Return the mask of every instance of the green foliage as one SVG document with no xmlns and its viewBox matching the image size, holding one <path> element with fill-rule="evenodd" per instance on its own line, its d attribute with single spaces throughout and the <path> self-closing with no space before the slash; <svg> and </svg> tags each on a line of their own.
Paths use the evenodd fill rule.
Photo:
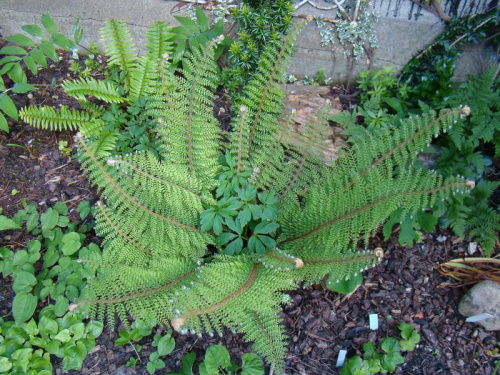
<svg viewBox="0 0 500 375">
<path fill-rule="evenodd" d="M 494 35 L 500 22 L 500 15 L 495 7 L 490 10 L 483 14 L 477 14 L 461 18 L 453 18 L 446 29 L 434 42 L 406 64 L 401 73 L 400 80 L 406 87 L 411 88 L 409 97 L 413 107 L 418 107 L 418 100 L 426 102 L 432 106 L 439 105 L 443 99 L 450 95 L 454 86 L 450 83 L 456 68 L 455 63 L 461 53 L 459 48 L 469 43 L 478 43 L 487 36 Z"/>
<path fill-rule="evenodd" d="M 233 17 L 238 29 L 238 37 L 231 45 L 229 49 L 229 58 L 232 65 L 228 68 L 224 69 L 223 76 L 224 84 L 229 90 L 231 96 L 234 97 L 242 87 L 253 78 L 256 69 L 259 65 L 259 60 L 269 44 L 274 43 L 284 38 L 292 25 L 293 17 L 293 2 L 289 0 L 277 0 L 279 1 L 259 2 L 244 1 L 240 8 L 237 7 L 233 8 Z"/>
<path fill-rule="evenodd" d="M 174 71 L 178 66 L 186 52 L 195 50 L 204 49 L 210 41 L 219 38 L 223 39 L 216 47 L 214 57 L 217 60 L 228 46 L 232 43 L 232 39 L 223 35 L 224 29 L 224 20 L 220 19 L 211 28 L 208 18 L 200 7 L 194 7 L 195 18 L 175 16 L 180 25 L 171 29 L 172 36 L 171 39 L 174 43 L 175 47 L 174 54 L 172 58 L 171 71 Z"/>
<path fill-rule="evenodd" d="M 292 134 L 289 121 L 280 122 L 284 98 L 279 86 L 301 24 L 299 24 L 280 42 L 269 43 L 252 78 L 233 107 L 240 109 L 232 119 L 232 130 L 224 139 L 212 107 L 218 80 L 215 57 L 218 40 L 209 42 L 204 49 L 192 49 L 175 75 L 160 75 L 154 103 L 150 108 L 161 146 L 159 159 L 146 150 L 125 156 L 100 157 L 93 146 L 93 141 L 81 133 L 75 137 L 83 170 L 96 185 L 103 199 L 97 204 L 97 232 L 104 240 L 103 254 L 89 254 L 91 263 L 100 265 L 99 276 L 91 282 L 77 306 L 91 316 L 107 320 L 112 327 L 117 316 L 128 330 L 129 320 L 155 320 L 182 333 L 223 332 L 223 327 L 243 333 L 246 340 L 253 341 L 253 349 L 281 371 L 285 355 L 285 330 L 279 319 L 282 292 L 296 288 L 298 282 L 319 282 L 327 273 L 340 280 L 356 277 L 361 271 L 378 263 L 383 255 L 382 249 L 359 251 L 354 249 L 360 237 L 367 240 L 396 208 L 403 208 L 405 218 L 458 190 L 461 194 L 468 190 L 463 178 L 446 178 L 419 168 L 413 164 L 416 154 L 434 136 L 460 119 L 461 109 L 443 110 L 439 115 L 432 112 L 419 117 L 402 120 L 399 129 L 388 128 L 380 137 L 366 137 L 341 155 L 332 168 L 325 163 L 322 142 L 326 137 L 328 108 L 323 109 L 304 127 L 303 135 Z M 217 236 L 226 233 L 228 238 L 248 227 L 246 247 L 258 253 L 220 254 Z M 161 366 L 154 356 L 151 361 Z M 170 89 L 161 91 L 166 83 Z"/>
<path fill-rule="evenodd" d="M 221 171 L 218 176 L 219 186 L 216 191 L 217 205 L 207 209 L 200 215 L 201 230 L 212 230 L 216 236 L 215 243 L 223 254 L 231 255 L 236 254 L 262 254 L 275 247 L 276 241 L 270 235 L 278 229 L 279 225 L 276 221 L 278 208 L 277 203 L 277 198 L 271 193 L 266 192 L 258 193 L 256 188 L 247 180 L 251 175 L 250 171 L 244 172 L 238 172 L 235 160 L 231 157 L 230 152 L 220 159 L 222 163 Z"/>
<path fill-rule="evenodd" d="M 27 248 L 14 252 L 6 247 L 0 248 L 0 270 L 4 279 L 12 275 L 15 295 L 12 305 L 13 322 L 0 319 L 0 367 L 13 374 L 23 374 L 27 373 L 52 374 L 51 355 L 62 358 L 62 370 L 80 369 L 86 354 L 94 348 L 96 338 L 102 333 L 103 324 L 94 320 L 84 324 L 82 315 L 69 312 L 69 303 L 77 300 L 90 279 L 95 277 L 95 269 L 80 262 L 77 257 L 100 253 L 99 248 L 94 244 L 83 246 L 86 232 L 90 229 L 89 225 L 70 221 L 67 216 L 68 210 L 66 204 L 59 202 L 40 215 L 34 204 L 28 205 L 11 219 L 18 229 L 25 225 L 27 231 L 35 238 L 27 243 Z M 34 317 L 35 311 L 42 305 L 37 317 Z M 81 204 L 82 212 L 85 208 L 85 204 Z"/>
<path fill-rule="evenodd" d="M 401 332 L 402 339 L 398 340 L 392 337 L 387 337 L 381 342 L 380 346 L 381 352 L 377 350 L 375 343 L 369 341 L 363 345 L 363 353 L 362 357 L 358 356 L 354 356 L 348 359 L 342 368 L 341 375 L 366 375 L 382 373 L 391 373 L 395 371 L 397 366 L 405 362 L 401 352 L 406 352 L 413 351 L 420 340 L 420 336 L 416 330 L 408 323 L 401 323 L 397 326 Z"/>
<path fill-rule="evenodd" d="M 146 109 L 150 102 L 147 98 L 154 97 L 160 89 L 158 80 L 170 62 L 164 59 L 164 53 L 167 56 L 173 52 L 170 29 L 166 23 L 158 21 L 147 30 L 147 52 L 145 56 L 138 57 L 127 26 L 123 21 L 109 20 L 101 30 L 108 66 L 112 71 L 105 80 L 98 80 L 83 74 L 79 79 L 64 81 L 63 88 L 68 95 L 80 101 L 82 109 L 69 110 L 65 107 L 56 110 L 48 106 L 32 106 L 21 110 L 20 115 L 23 120 L 33 126 L 54 130 L 71 130 L 78 129 L 92 140 L 94 151 L 101 156 L 107 156 L 113 153 L 124 154 L 134 150 L 149 150 L 157 154 L 158 146 L 153 135 L 151 116 L 147 114 Z M 94 103 L 95 100 L 111 103 L 109 107 Z M 88 63 L 89 69 L 94 69 L 97 64 Z M 74 70 L 78 71 L 79 67 L 73 66 Z M 96 62 L 90 58 L 85 61 Z"/>
<path fill-rule="evenodd" d="M 224 346 L 218 345 L 212 345 L 207 348 L 204 359 L 199 366 L 199 371 L 200 375 L 216 375 L 223 374 L 234 375 L 238 374 L 243 375 L 264 375 L 264 365 L 260 357 L 253 353 L 247 353 L 242 356 L 242 364 L 240 367 L 230 359 L 230 354 Z M 180 372 L 168 373 L 172 375 L 193 375 L 193 366 L 196 359 L 195 353 L 191 353 L 183 356 Z"/>
<path fill-rule="evenodd" d="M 57 26 L 49 15 L 42 15 L 41 21 L 49 37 L 46 37 L 41 27 L 35 24 L 22 26 L 23 31 L 30 35 L 30 37 L 23 34 L 13 34 L 5 39 L 10 44 L 5 46 L 0 50 L 0 55 L 3 56 L 0 61 L 0 130 L 9 131 L 6 115 L 16 120 L 18 119 L 18 112 L 13 100 L 8 96 L 9 91 L 19 94 L 23 94 L 36 89 L 35 86 L 27 83 L 27 76 L 24 70 L 28 69 L 33 75 L 37 75 L 39 66 L 46 68 L 48 66 L 47 59 L 57 62 L 59 61 L 59 57 L 56 51 L 56 47 L 75 52 L 77 50 L 77 46 L 83 35 L 83 31 L 80 26 L 78 20 L 75 24 L 73 30 L 73 41 L 57 31 Z M 3 75 L 7 75 L 14 84 L 11 88 L 5 86 Z"/>
</svg>

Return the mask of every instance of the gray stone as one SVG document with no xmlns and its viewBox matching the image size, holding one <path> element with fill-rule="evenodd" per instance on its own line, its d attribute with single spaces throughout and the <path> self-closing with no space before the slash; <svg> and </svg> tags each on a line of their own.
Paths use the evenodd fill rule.
<svg viewBox="0 0 500 375">
<path fill-rule="evenodd" d="M 376 27 L 380 46 L 375 52 L 371 62 L 365 56 L 352 65 L 342 56 L 343 48 L 338 42 L 325 47 L 321 46 L 319 31 L 314 22 L 309 23 L 301 33 L 296 44 L 297 50 L 290 63 L 288 71 L 300 78 L 313 75 L 319 70 L 324 70 L 326 76 L 333 78 L 334 82 L 354 82 L 359 72 L 370 67 L 378 69 L 390 66 L 398 71 L 418 52 L 430 44 L 444 29 L 445 25 L 435 14 L 420 9 L 411 1 L 390 2 L 374 1 L 373 9 L 381 15 Z M 179 25 L 174 16 L 183 14 L 178 8 L 186 3 L 168 0 L 122 0 L 118 3 L 107 0 L 1 0 L 0 5 L 0 34 L 5 37 L 14 33 L 22 32 L 21 25 L 39 23 L 42 14 L 50 14 L 59 26 L 61 32 L 69 34 L 76 19 L 80 17 L 80 22 L 85 34 L 82 44 L 86 45 L 90 41 L 100 41 L 99 29 L 108 18 L 121 19 L 127 23 L 140 52 L 144 50 L 145 32 L 148 26 L 156 21 L 163 20 L 174 26 Z M 461 81 L 465 80 L 467 74 L 478 74 L 495 62 L 493 49 L 480 45 L 466 49 L 457 62 L 456 80 Z M 296 12 L 302 14 L 323 15 L 328 18 L 335 18 L 336 11 L 324 11 L 305 5 Z"/>
<path fill-rule="evenodd" d="M 489 331 L 500 330 L 500 284 L 493 281 L 487 280 L 479 283 L 472 287 L 463 297 L 459 304 L 458 311 L 464 316 L 469 317 L 481 314 L 487 313 L 493 316 L 477 322 L 479 324 Z"/>
</svg>

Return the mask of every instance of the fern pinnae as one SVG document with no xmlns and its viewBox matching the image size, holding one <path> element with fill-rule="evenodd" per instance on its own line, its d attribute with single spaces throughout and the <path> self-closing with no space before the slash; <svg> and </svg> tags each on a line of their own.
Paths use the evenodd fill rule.
<svg viewBox="0 0 500 375">
<path fill-rule="evenodd" d="M 250 273 L 247 279 L 243 285 L 228 296 L 222 300 L 215 304 L 202 308 L 189 311 L 178 317 L 173 320 L 171 324 L 173 328 L 177 331 L 184 325 L 187 320 L 195 316 L 204 315 L 209 314 L 223 307 L 230 302 L 237 298 L 248 290 L 252 285 L 255 281 L 257 277 L 259 267 L 259 263 L 254 263 Z"/>
<path fill-rule="evenodd" d="M 130 31 L 127 25 L 123 21 L 110 19 L 106 21 L 104 26 L 101 29 L 101 38 L 104 44 L 104 49 L 108 58 L 108 65 L 118 65 L 125 73 L 125 85 L 128 89 L 130 86 L 130 79 L 131 71 L 135 68 L 137 55 L 134 44 L 130 35 Z"/>
<path fill-rule="evenodd" d="M 33 127 L 52 130 L 75 130 L 81 127 L 91 126 L 95 123 L 100 124 L 100 120 L 96 120 L 86 111 L 71 110 L 64 106 L 58 111 L 49 106 L 30 106 L 28 107 L 24 107 L 18 112 L 21 119 Z"/>
<path fill-rule="evenodd" d="M 86 156 L 90 158 L 95 166 L 99 169 L 101 175 L 103 176 L 106 183 L 110 185 L 131 204 L 136 207 L 143 212 L 151 216 L 153 216 L 175 226 L 186 230 L 200 232 L 199 228 L 184 224 L 177 221 L 171 218 L 166 217 L 156 212 L 151 210 L 139 202 L 117 183 L 108 172 L 97 158 L 94 153 L 90 150 L 83 139 L 82 140 L 83 136 L 77 134 L 76 138 L 80 146 L 84 149 Z"/>
<path fill-rule="evenodd" d="M 146 47 L 148 51 L 147 57 L 152 61 L 157 61 L 163 59 L 165 53 L 169 54 L 173 54 L 173 43 L 169 41 L 173 35 L 169 30 L 170 30 L 168 23 L 161 21 L 157 21 L 151 25 L 148 29 L 146 33 L 147 37 L 146 42 Z"/>
<path fill-rule="evenodd" d="M 268 93 L 272 85 L 279 81 L 280 81 L 279 74 L 279 67 L 283 64 L 283 60 L 289 52 L 290 44 L 289 46 L 290 40 L 294 39 L 299 31 L 303 27 L 304 23 L 301 23 L 296 26 L 294 30 L 288 34 L 282 42 L 282 46 L 276 59 L 274 65 L 268 78 L 268 81 L 262 92 L 261 98 L 254 115 L 254 119 L 252 123 L 249 131 L 248 150 L 248 155 L 251 154 L 250 150 L 251 150 L 257 126 L 265 103 L 267 99 Z"/>
<path fill-rule="evenodd" d="M 239 130 L 238 143 L 237 164 L 237 173 L 240 173 L 242 168 L 241 163 L 242 165 L 242 158 L 243 136 L 243 132 L 245 120 L 246 111 L 246 107 L 241 105 L 240 109 L 239 120 Z"/>
<path fill-rule="evenodd" d="M 456 181 L 445 185 L 422 191 L 405 191 L 385 196 L 372 201 L 369 203 L 346 213 L 331 219 L 303 233 L 279 241 L 278 245 L 282 245 L 291 242 L 305 238 L 324 229 L 335 225 L 342 221 L 353 218 L 359 214 L 366 212 L 376 206 L 395 198 L 397 195 L 401 198 L 417 196 L 425 196 L 445 191 L 454 191 L 460 188 L 463 190 L 468 186 L 466 181 Z"/>
<path fill-rule="evenodd" d="M 107 213 L 103 205 L 99 200 L 96 204 L 99 212 L 99 218 L 102 217 L 109 227 L 128 243 L 129 243 L 133 246 L 141 251 L 151 257 L 152 255 L 151 251 L 145 248 L 137 241 L 132 238 L 124 232 L 116 225 L 113 222 Z"/>
<path fill-rule="evenodd" d="M 361 181 L 368 172 L 387 159 L 391 158 L 399 151 L 404 150 L 411 145 L 418 142 L 421 148 L 426 140 L 428 143 L 433 134 L 431 130 L 437 127 L 435 126 L 443 123 L 443 126 L 447 126 L 447 123 L 452 121 L 453 119 L 455 123 L 460 115 L 467 116 L 470 112 L 470 107 L 466 107 L 458 109 L 443 111 L 438 117 L 431 121 L 425 126 L 417 130 L 401 142 L 386 151 L 372 162 L 368 167 L 352 178 L 347 185 L 341 189 L 349 189 L 357 181 Z M 435 130 L 436 134 L 441 130 L 439 128 Z"/>
<path fill-rule="evenodd" d="M 127 101 L 119 92 L 117 87 L 112 82 L 97 80 L 93 78 L 82 78 L 73 81 L 67 80 L 62 83 L 62 87 L 66 93 L 68 95 L 82 101 L 87 101 L 86 95 L 91 96 L 109 103 L 121 103 Z"/>
</svg>

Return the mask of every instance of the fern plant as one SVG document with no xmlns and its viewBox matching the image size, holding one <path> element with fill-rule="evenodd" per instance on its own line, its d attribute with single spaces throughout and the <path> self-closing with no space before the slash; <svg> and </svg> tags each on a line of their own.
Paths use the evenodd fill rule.
<svg viewBox="0 0 500 375">
<path fill-rule="evenodd" d="M 124 22 L 116 20 L 108 20 L 101 30 L 101 34 L 109 68 L 118 72 L 115 79 L 98 80 L 91 77 L 64 81 L 62 87 L 67 95 L 79 101 L 81 109 L 70 109 L 64 106 L 58 111 L 49 106 L 32 106 L 23 108 L 19 114 L 22 120 L 38 128 L 54 130 L 79 130 L 93 141 L 94 152 L 102 156 L 112 153 L 125 153 L 133 149 L 148 149 L 155 153 L 157 148 L 152 135 L 151 122 L 145 110 L 145 101 L 151 99 L 153 95 L 159 91 L 159 86 L 166 84 L 160 80 L 173 52 L 173 45 L 169 26 L 164 22 L 157 22 L 148 28 L 146 44 L 147 51 L 144 56 L 139 57 L 127 26 Z M 96 100 L 110 104 L 109 108 L 94 104 Z M 138 118 L 143 122 L 142 128 L 136 126 Z"/>
<path fill-rule="evenodd" d="M 299 134 L 291 133 L 291 119 L 282 119 L 283 95 L 280 86 L 286 61 L 292 52 L 294 41 L 302 25 L 298 23 L 280 43 L 270 43 L 262 55 L 255 77 L 247 84 L 235 106 L 239 109 L 233 119 L 231 132 L 225 138 L 213 113 L 212 104 L 218 79 L 214 53 L 221 39 L 210 41 L 204 49 L 193 47 L 183 60 L 183 69 L 171 76 L 165 68 L 162 82 L 168 82 L 172 88 L 165 97 L 162 85 L 154 87 L 156 100 L 150 103 L 149 110 L 156 120 L 161 160 L 145 151 L 122 156 L 104 157 L 98 154 L 91 138 L 80 132 L 76 137 L 82 168 L 100 191 L 102 199 L 97 205 L 97 231 L 105 242 L 103 254 L 84 260 L 99 268 L 99 275 L 90 285 L 83 299 L 70 307 L 107 321 L 114 327 L 117 316 L 126 327 L 130 318 L 150 320 L 169 326 L 182 334 L 223 333 L 223 326 L 240 333 L 279 371 L 283 371 L 286 348 L 286 336 L 278 315 L 285 291 L 292 290 L 302 283 L 319 283 L 327 273 L 335 276 L 338 281 L 350 278 L 377 264 L 383 258 L 383 249 L 354 251 L 359 238 L 368 239 L 395 209 L 402 208 L 404 217 L 456 193 L 466 193 L 470 187 L 463 178 L 445 178 L 413 165 L 414 157 L 434 135 L 451 126 L 467 113 L 467 109 L 452 109 L 403 120 L 398 129 L 389 129 L 379 137 L 369 137 L 343 153 L 331 168 L 325 163 L 323 149 L 328 130 L 328 108 L 324 108 Z M 229 155 L 234 164 L 236 181 L 242 177 L 260 193 L 276 196 L 278 227 L 265 233 L 276 243 L 263 251 L 228 255 L 212 230 L 203 230 L 201 220 L 204 213 L 217 207 L 217 189 L 225 183 L 218 178 L 225 170 L 219 160 L 222 155 Z M 231 226 L 227 217 L 222 217 L 222 225 Z"/>
</svg>

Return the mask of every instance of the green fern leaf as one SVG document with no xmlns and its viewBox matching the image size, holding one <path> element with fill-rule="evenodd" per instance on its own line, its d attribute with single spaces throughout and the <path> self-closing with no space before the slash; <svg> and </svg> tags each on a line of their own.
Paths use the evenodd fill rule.
<svg viewBox="0 0 500 375">
<path fill-rule="evenodd" d="M 107 20 L 101 30 L 101 38 L 104 44 L 104 49 L 108 59 L 107 61 L 108 65 L 118 65 L 125 74 L 125 86 L 126 88 L 130 87 L 130 80 L 131 72 L 134 68 L 136 64 L 137 54 L 135 50 L 135 46 L 130 35 L 130 31 L 125 22 L 118 20 Z"/>
<path fill-rule="evenodd" d="M 62 87 L 68 95 L 82 101 L 87 101 L 86 95 L 91 96 L 109 103 L 121 103 L 126 101 L 126 99 L 120 95 L 118 88 L 113 83 L 104 81 L 97 80 L 93 78 L 80 78 L 79 80 L 71 81 L 67 80 L 63 82 Z"/>
<path fill-rule="evenodd" d="M 96 124 L 103 124 L 100 120 L 93 118 L 88 112 L 75 110 L 75 109 L 70 110 L 66 106 L 62 106 L 58 112 L 50 106 L 41 106 L 39 107 L 33 106 L 21 108 L 19 115 L 22 120 L 34 127 L 51 130 L 75 130 L 81 127 L 90 126 Z"/>
</svg>

